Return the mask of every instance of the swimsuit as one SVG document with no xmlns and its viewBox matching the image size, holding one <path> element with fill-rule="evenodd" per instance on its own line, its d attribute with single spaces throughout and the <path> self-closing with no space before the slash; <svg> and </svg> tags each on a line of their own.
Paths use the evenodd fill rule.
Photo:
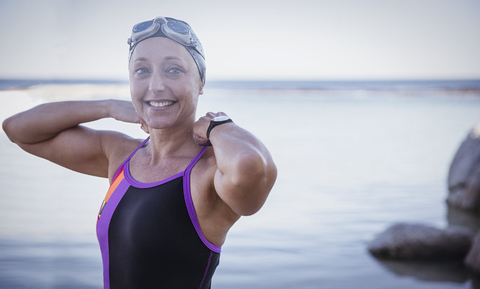
<svg viewBox="0 0 480 289">
<path fill-rule="evenodd" d="M 178 173 L 164 180 L 152 183 L 141 183 L 133 179 L 129 171 L 129 160 L 149 139 L 148 137 L 127 159 L 117 171 L 100 210 L 97 223 L 97 237 L 99 241 L 103 264 L 104 289 L 133 288 L 159 288 L 206 289 L 210 288 L 212 276 L 219 263 L 221 247 L 212 244 L 204 237 L 197 218 L 190 191 L 190 174 L 193 167 L 207 149 L 203 147 L 183 172 Z"/>
</svg>

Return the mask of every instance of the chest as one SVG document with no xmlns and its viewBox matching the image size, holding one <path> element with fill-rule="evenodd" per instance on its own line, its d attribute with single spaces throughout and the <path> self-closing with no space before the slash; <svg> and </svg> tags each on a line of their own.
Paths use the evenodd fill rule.
<svg viewBox="0 0 480 289">
<path fill-rule="evenodd" d="M 132 178 L 141 183 L 152 183 L 164 180 L 177 174 L 184 171 L 187 167 L 191 161 L 191 157 L 189 158 L 185 157 L 169 158 L 161 161 L 156 164 L 152 164 L 148 158 L 134 157 L 125 165 L 128 165 L 130 174 Z"/>
<path fill-rule="evenodd" d="M 185 204 L 183 185 L 183 177 L 179 177 L 160 185 L 148 188 L 129 187 L 120 201 L 117 206 L 110 222 L 109 235 L 115 240 L 124 240 L 123 246 L 127 246 L 136 250 L 142 249 L 146 250 L 145 254 L 152 253 L 161 248 L 166 248 L 179 245 L 182 241 L 196 239 L 196 234 L 189 216 L 188 210 Z"/>
</svg>

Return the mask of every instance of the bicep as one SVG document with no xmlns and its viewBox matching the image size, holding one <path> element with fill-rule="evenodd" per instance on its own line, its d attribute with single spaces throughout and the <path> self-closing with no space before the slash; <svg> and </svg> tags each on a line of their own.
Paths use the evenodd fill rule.
<svg viewBox="0 0 480 289">
<path fill-rule="evenodd" d="M 105 143 L 103 142 L 106 132 L 98 131 L 81 126 L 77 126 L 63 131 L 53 138 L 36 144 L 17 144 L 24 150 L 32 154 L 50 161 L 64 167 L 82 173 L 102 177 L 108 177 L 108 159 L 105 150 Z"/>
</svg>

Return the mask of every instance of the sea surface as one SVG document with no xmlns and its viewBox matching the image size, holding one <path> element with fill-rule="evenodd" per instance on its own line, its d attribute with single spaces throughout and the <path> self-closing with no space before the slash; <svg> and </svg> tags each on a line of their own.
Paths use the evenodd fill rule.
<svg viewBox="0 0 480 289">
<path fill-rule="evenodd" d="M 448 207 L 445 202 L 448 192 L 446 182 L 449 166 L 457 149 L 475 124 L 480 123 L 480 81 L 408 82 L 285 82 L 217 82 L 206 86 L 198 107 L 198 117 L 209 111 L 225 111 L 239 125 L 254 133 L 269 148 L 278 167 L 278 179 L 264 207 L 255 215 L 243 218 L 232 228 L 222 249 L 221 261 L 213 280 L 213 289 L 354 288 L 476 288 L 478 282 L 474 281 L 462 265 L 457 263 L 421 263 L 382 261 L 371 256 L 366 249 L 369 241 L 392 224 L 399 222 L 420 223 L 442 228 L 452 225 L 463 225 L 477 231 L 480 218 Z M 102 288 L 102 264 L 95 234 L 96 215 L 108 187 L 107 180 L 78 174 L 27 154 L 10 142 L 2 131 L 0 137 L 0 289 L 32 288 L 38 289 L 63 288 L 81 289 Z M 103 83 L 69 82 L 18 82 L 0 80 L 0 119 L 44 102 L 76 99 L 129 98 L 128 85 L 118 82 Z M 139 138 L 147 137 L 138 126 L 106 119 L 87 124 L 92 128 L 118 130 Z"/>
</svg>

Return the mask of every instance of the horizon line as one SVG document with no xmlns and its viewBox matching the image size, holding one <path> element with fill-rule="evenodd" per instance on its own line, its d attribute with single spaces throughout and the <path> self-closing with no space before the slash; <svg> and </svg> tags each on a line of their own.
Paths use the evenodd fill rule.
<svg viewBox="0 0 480 289">
<path fill-rule="evenodd" d="M 423 90 L 427 89 L 458 90 L 480 90 L 480 78 L 476 79 L 378 79 L 359 79 L 347 80 L 341 79 L 335 80 L 331 79 L 311 80 L 241 80 L 207 80 L 205 87 L 211 88 L 238 89 L 278 89 L 287 90 L 291 89 L 308 90 L 345 90 L 360 89 L 375 90 L 388 88 L 391 89 L 419 89 Z M 97 85 L 108 84 L 123 84 L 127 85 L 130 81 L 119 79 L 100 79 L 96 78 L 92 79 L 72 78 L 0 78 L 0 90 L 19 89 L 24 89 L 38 85 L 60 85 L 89 84 Z"/>
</svg>

